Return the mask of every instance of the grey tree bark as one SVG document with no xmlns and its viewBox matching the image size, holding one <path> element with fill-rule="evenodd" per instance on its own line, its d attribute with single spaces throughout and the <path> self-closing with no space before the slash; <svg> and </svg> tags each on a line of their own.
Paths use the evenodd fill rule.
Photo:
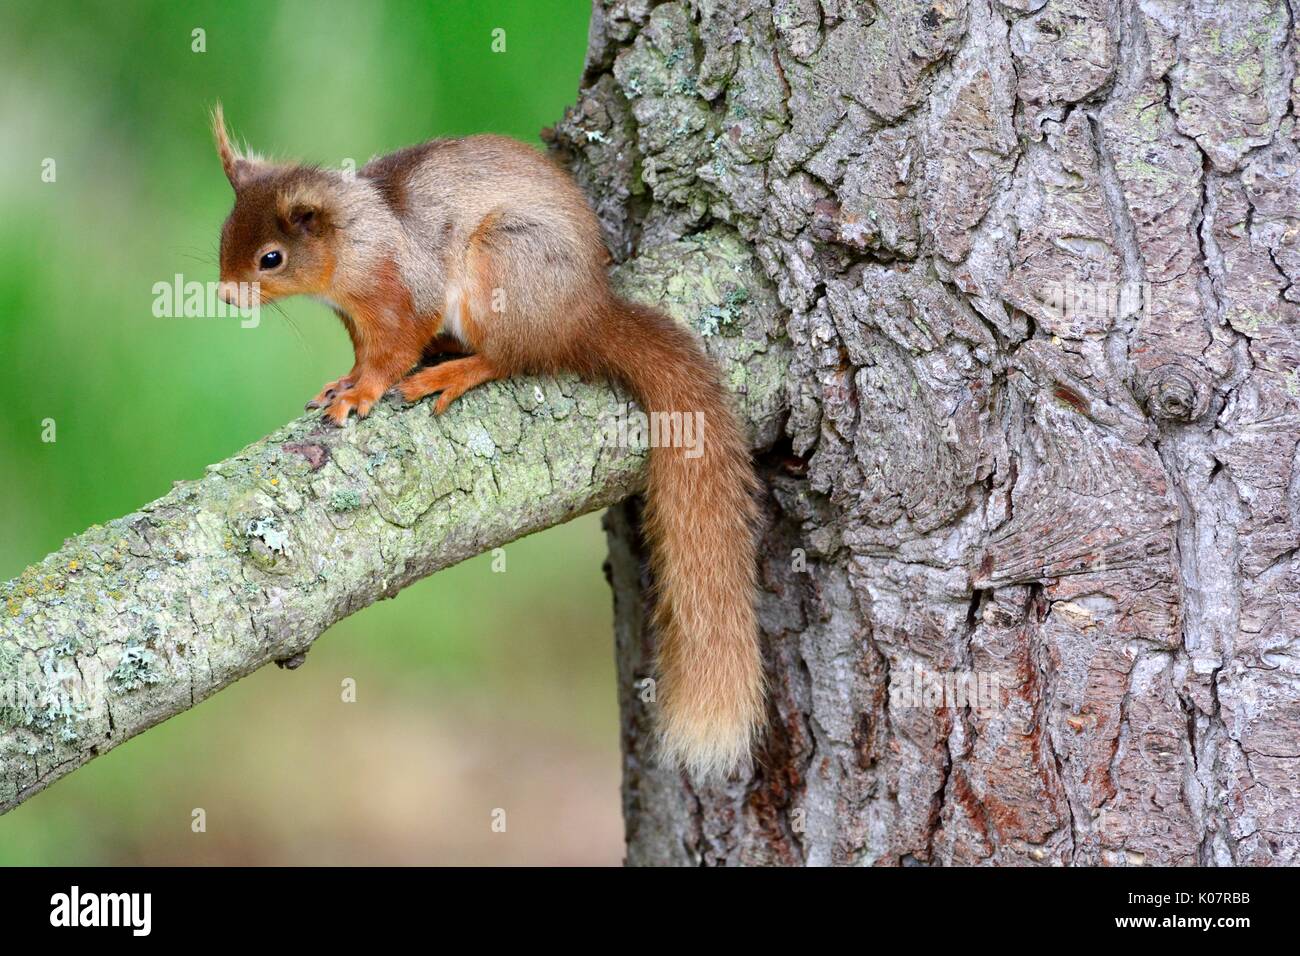
<svg viewBox="0 0 1300 956">
<path fill-rule="evenodd" d="M 596 0 L 583 90 L 553 138 L 593 196 L 617 256 L 634 260 L 666 244 L 725 236 L 749 250 L 783 310 L 775 330 L 721 309 L 722 333 L 786 337 L 793 352 L 781 435 L 759 451 L 766 490 L 761 615 L 772 693 L 768 734 L 753 777 L 707 789 L 653 764 L 649 587 L 635 501 L 608 513 L 624 735 L 628 861 L 637 864 L 1263 864 L 1300 862 L 1300 529 L 1300 325 L 1300 157 L 1297 152 L 1296 20 L 1285 0 L 673 0 Z"/>
</svg>

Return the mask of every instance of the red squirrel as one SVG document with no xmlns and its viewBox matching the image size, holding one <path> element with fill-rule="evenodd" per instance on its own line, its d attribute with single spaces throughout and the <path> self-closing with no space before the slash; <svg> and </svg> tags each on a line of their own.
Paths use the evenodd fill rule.
<svg viewBox="0 0 1300 956">
<path fill-rule="evenodd" d="M 241 289 L 257 288 L 260 304 L 300 293 L 315 296 L 333 307 L 349 333 L 356 357 L 352 369 L 307 404 L 341 427 L 353 412 L 362 419 L 390 388 L 410 403 L 437 392 L 436 414 L 474 386 L 515 375 L 572 372 L 586 378 L 613 377 L 626 385 L 646 412 L 703 413 L 702 455 L 679 447 L 654 447 L 650 451 L 645 522 L 656 589 L 658 737 L 662 759 L 703 779 L 731 774 L 747 764 L 764 715 L 764 677 L 755 616 L 757 484 L 743 433 L 715 367 L 692 334 L 658 309 L 620 298 L 611 290 L 606 271 L 609 256 L 596 215 L 569 174 L 532 147 L 494 134 L 434 140 L 375 159 L 353 175 L 309 165 L 272 163 L 232 146 L 219 104 L 213 112 L 213 131 L 224 172 L 235 192 L 235 204 L 220 233 L 221 295 L 233 303 Z M 453 350 L 468 354 L 417 370 L 423 356 Z"/>
</svg>

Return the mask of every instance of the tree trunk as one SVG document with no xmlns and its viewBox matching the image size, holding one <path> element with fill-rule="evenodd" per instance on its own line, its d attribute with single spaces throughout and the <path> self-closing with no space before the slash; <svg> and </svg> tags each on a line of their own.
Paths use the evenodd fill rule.
<svg viewBox="0 0 1300 956">
<path fill-rule="evenodd" d="M 637 864 L 1256 864 L 1300 862 L 1300 629 L 1298 352 L 1300 162 L 1296 145 L 1295 18 L 1283 0 L 891 0 L 876 4 L 840 0 L 596 1 L 581 99 L 556 129 L 553 140 L 593 196 L 617 257 L 643 260 L 673 242 L 721 243 L 755 263 L 782 305 L 775 329 L 746 307 L 744 286 L 698 320 L 707 332 L 790 341 L 789 413 L 757 459 L 767 487 L 760 612 L 772 694 L 766 739 L 752 777 L 707 789 L 654 765 L 648 578 L 635 501 L 612 509 L 608 519 L 623 714 L 628 861 Z"/>
</svg>

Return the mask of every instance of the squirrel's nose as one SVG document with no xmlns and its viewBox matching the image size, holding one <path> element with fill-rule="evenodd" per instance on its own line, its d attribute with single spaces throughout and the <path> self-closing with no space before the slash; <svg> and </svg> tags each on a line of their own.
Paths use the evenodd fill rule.
<svg viewBox="0 0 1300 956">
<path fill-rule="evenodd" d="M 239 291 L 237 283 L 229 281 L 219 281 L 217 292 L 219 297 L 228 304 L 235 305 L 239 305 Z"/>
</svg>

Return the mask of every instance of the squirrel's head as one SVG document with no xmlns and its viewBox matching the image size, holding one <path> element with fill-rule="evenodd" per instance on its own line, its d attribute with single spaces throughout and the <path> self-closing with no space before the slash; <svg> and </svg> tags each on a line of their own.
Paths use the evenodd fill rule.
<svg viewBox="0 0 1300 956">
<path fill-rule="evenodd" d="M 315 167 L 275 164 L 239 150 L 231 144 L 219 104 L 213 112 L 213 130 L 223 170 L 235 192 L 235 205 L 222 228 L 220 246 L 221 296 L 229 302 L 251 306 L 250 297 L 262 303 L 301 293 L 328 295 L 335 266 L 335 245 L 341 182 L 338 175 Z"/>
</svg>

